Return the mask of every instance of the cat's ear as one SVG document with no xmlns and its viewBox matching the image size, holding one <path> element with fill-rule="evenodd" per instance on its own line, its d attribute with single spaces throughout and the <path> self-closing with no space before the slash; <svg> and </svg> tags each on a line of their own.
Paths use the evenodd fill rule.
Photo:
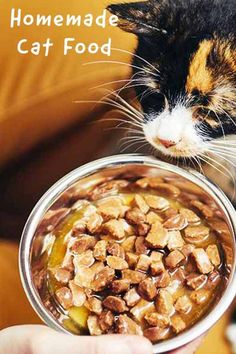
<svg viewBox="0 0 236 354">
<path fill-rule="evenodd" d="M 157 18 L 158 13 L 158 6 L 157 2 L 153 0 L 138 2 L 132 3 L 128 3 L 116 4 L 108 6 L 107 8 L 111 13 L 116 15 L 119 19 L 118 26 L 125 31 L 133 33 L 137 35 L 152 35 L 156 33 L 166 33 L 165 29 L 161 29 L 155 24 L 154 18 Z"/>
</svg>

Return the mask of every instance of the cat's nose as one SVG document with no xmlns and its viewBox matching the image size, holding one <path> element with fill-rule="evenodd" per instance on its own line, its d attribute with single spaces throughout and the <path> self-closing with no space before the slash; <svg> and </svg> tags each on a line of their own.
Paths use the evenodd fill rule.
<svg viewBox="0 0 236 354">
<path fill-rule="evenodd" d="M 161 145 L 162 144 L 165 148 L 169 148 L 177 144 L 176 143 L 176 142 L 168 140 L 162 139 L 158 139 Z"/>
</svg>

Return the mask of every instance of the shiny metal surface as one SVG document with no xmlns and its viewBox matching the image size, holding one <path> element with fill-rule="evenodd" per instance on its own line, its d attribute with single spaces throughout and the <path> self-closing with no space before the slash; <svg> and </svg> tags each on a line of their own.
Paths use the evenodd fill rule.
<svg viewBox="0 0 236 354">
<path fill-rule="evenodd" d="M 20 246 L 19 263 L 22 282 L 29 301 L 42 320 L 49 326 L 62 332 L 69 333 L 52 315 L 44 306 L 34 284 L 34 280 L 32 274 L 32 270 L 35 262 L 40 258 L 43 248 L 45 251 L 44 238 L 36 233 L 37 228 L 46 211 L 65 193 L 90 186 L 110 177 L 114 177 L 123 174 L 139 177 L 144 176 L 163 175 L 173 178 L 180 178 L 184 181 L 188 181 L 199 187 L 209 198 L 215 202 L 223 213 L 225 220 L 228 224 L 232 235 L 231 239 L 227 240 L 228 246 L 232 252 L 231 274 L 226 288 L 221 298 L 209 314 L 199 321 L 192 327 L 176 337 L 159 343 L 154 345 L 154 353 L 162 353 L 179 347 L 193 340 L 208 330 L 224 313 L 234 298 L 236 293 L 235 254 L 236 213 L 233 207 L 223 192 L 209 181 L 203 176 L 195 171 L 188 171 L 166 163 L 159 161 L 152 157 L 135 154 L 129 155 L 121 155 L 108 157 L 89 163 L 73 171 L 60 180 L 53 186 L 48 191 L 40 200 L 33 210 L 26 224 L 23 232 Z"/>
</svg>

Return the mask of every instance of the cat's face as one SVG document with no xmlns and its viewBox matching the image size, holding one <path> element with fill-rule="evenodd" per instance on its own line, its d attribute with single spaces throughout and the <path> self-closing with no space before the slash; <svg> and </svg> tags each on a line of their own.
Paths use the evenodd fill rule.
<svg viewBox="0 0 236 354">
<path fill-rule="evenodd" d="M 144 116 L 143 128 L 146 139 L 159 151 L 166 155 L 177 157 L 191 157 L 203 153 L 209 141 L 227 135 L 236 134 L 236 4 L 235 0 L 226 1 L 222 0 L 149 0 L 151 1 L 119 5 L 113 5 L 108 8 L 120 18 L 120 27 L 127 31 L 135 33 L 138 37 L 138 47 L 133 60 L 134 70 L 133 81 L 136 86 L 137 96 L 141 104 Z"/>
</svg>

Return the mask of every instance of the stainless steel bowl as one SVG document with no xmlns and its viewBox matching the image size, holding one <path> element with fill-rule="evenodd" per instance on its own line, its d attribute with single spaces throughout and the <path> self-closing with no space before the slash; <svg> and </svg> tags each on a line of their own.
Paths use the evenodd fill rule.
<svg viewBox="0 0 236 354">
<path fill-rule="evenodd" d="M 104 158 L 85 165 L 73 171 L 60 180 L 53 186 L 48 191 L 40 200 L 33 210 L 25 226 L 21 239 L 19 259 L 21 277 L 24 288 L 28 298 L 34 309 L 45 323 L 49 326 L 57 330 L 65 333 L 69 333 L 56 318 L 52 315 L 53 309 L 49 310 L 43 303 L 38 291 L 33 273 L 36 268 L 38 271 L 45 266 L 50 248 L 48 245 L 48 239 L 44 237 L 37 232 L 38 225 L 47 211 L 56 204 L 63 204 L 63 202 L 70 191 L 75 191 L 84 187 L 94 185 L 109 177 L 114 177 L 120 175 L 126 175 L 138 177 L 144 176 L 163 175 L 176 179 L 193 186 L 206 195 L 211 201 L 215 203 L 223 214 L 230 230 L 231 237 L 222 240 L 229 251 L 229 259 L 230 276 L 226 287 L 221 297 L 208 314 L 189 329 L 175 337 L 156 344 L 153 347 L 154 353 L 162 353 L 182 346 L 193 340 L 206 332 L 209 328 L 215 324 L 227 309 L 235 296 L 236 292 L 235 259 L 236 213 L 232 205 L 222 191 L 200 174 L 193 170 L 185 170 L 169 164 L 159 161 L 152 157 L 135 154 L 129 155 L 121 155 Z"/>
</svg>

